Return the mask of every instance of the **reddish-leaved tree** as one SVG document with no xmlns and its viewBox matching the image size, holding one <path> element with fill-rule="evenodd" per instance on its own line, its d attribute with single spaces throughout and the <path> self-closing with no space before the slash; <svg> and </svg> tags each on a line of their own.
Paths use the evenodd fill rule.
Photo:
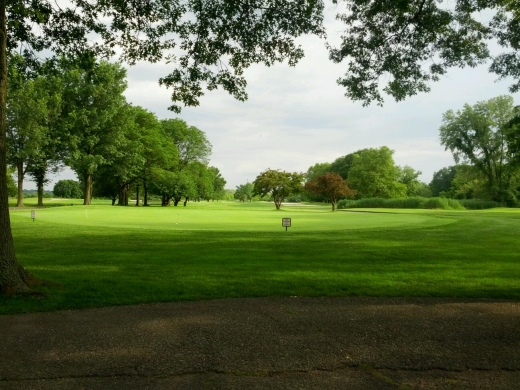
<svg viewBox="0 0 520 390">
<path fill-rule="evenodd" d="M 349 198 L 354 196 L 356 192 L 350 189 L 347 184 L 339 174 L 327 173 L 317 177 L 315 181 L 307 182 L 305 185 L 305 189 L 313 193 L 324 196 L 332 205 L 332 211 L 335 211 L 337 202 L 341 198 Z"/>
</svg>

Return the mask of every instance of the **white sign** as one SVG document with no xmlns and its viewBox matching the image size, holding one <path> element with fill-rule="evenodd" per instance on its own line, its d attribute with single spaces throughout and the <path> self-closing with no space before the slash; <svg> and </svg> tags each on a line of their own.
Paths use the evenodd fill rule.
<svg viewBox="0 0 520 390">
<path fill-rule="evenodd" d="M 285 227 L 291 227 L 291 218 L 282 218 L 282 226 Z"/>
</svg>

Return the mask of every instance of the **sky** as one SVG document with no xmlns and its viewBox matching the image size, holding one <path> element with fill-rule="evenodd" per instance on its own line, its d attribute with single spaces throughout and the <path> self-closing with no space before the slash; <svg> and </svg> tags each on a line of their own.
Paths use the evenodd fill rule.
<svg viewBox="0 0 520 390">
<path fill-rule="evenodd" d="M 364 108 L 360 102 L 353 102 L 344 96 L 344 88 L 337 85 L 336 80 L 344 74 L 347 65 L 331 63 L 323 40 L 308 35 L 297 39 L 307 54 L 295 68 L 282 63 L 272 67 L 254 65 L 246 71 L 248 101 L 242 102 L 236 101 L 223 90 L 210 91 L 201 99 L 200 107 L 184 108 L 180 116 L 168 110 L 171 91 L 159 86 L 158 79 L 168 74 L 171 65 L 142 63 L 128 68 L 128 88 L 125 94 L 128 101 L 154 112 L 161 119 L 178 117 L 205 132 L 213 147 L 210 165 L 218 167 L 227 182 L 226 188 L 233 188 L 248 181 L 252 182 L 259 173 L 269 168 L 303 172 L 316 163 L 331 162 L 339 157 L 363 148 L 387 146 L 395 151 L 394 159 L 398 166 L 409 165 L 422 172 L 420 179 L 429 184 L 435 171 L 454 164 L 451 154 L 440 145 L 439 134 L 443 113 L 451 109 L 458 110 L 466 103 L 471 105 L 504 94 L 511 95 L 508 91 L 511 80 L 496 81 L 497 75 L 488 73 L 486 64 L 476 68 L 452 69 L 438 82 L 431 84 L 431 92 L 418 95 L 397 103 L 387 96 L 383 108 L 374 104 Z M 326 23 L 329 43 L 338 43 L 342 26 L 334 20 L 334 10 L 327 10 Z M 50 190 L 58 179 L 76 179 L 72 171 L 64 169 L 45 187 Z M 520 104 L 520 94 L 513 94 L 516 104 Z M 34 183 L 28 183 L 24 188 L 34 188 Z"/>
</svg>

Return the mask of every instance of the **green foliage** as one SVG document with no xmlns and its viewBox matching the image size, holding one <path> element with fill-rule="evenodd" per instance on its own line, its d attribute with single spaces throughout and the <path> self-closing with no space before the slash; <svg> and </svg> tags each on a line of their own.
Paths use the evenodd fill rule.
<svg viewBox="0 0 520 390">
<path fill-rule="evenodd" d="M 53 192 L 55 197 L 63 198 L 67 198 L 78 199 L 83 197 L 83 191 L 81 187 L 79 182 L 72 180 L 60 180 L 54 185 Z"/>
<path fill-rule="evenodd" d="M 402 209 L 431 209 L 454 210 L 463 210 L 464 208 L 458 200 L 442 198 L 405 197 L 407 198 L 394 198 L 390 199 L 386 198 L 365 198 L 357 200 L 340 200 L 338 203 L 338 209 L 361 208 L 379 208 Z"/>
<path fill-rule="evenodd" d="M 423 182 L 420 182 L 416 189 L 415 194 L 416 196 L 428 198 L 433 196 L 432 192 L 429 185 Z"/>
<path fill-rule="evenodd" d="M 295 172 L 291 173 L 278 170 L 267 169 L 267 170 L 259 174 L 253 183 L 254 189 L 253 191 L 254 195 L 258 195 L 263 196 L 270 195 L 273 199 L 277 210 L 279 210 L 284 199 L 292 195 L 297 194 L 303 191 L 303 187 L 302 183 L 304 179 L 304 174 Z"/>
<path fill-rule="evenodd" d="M 308 169 L 305 175 L 305 179 L 307 183 L 308 182 L 315 181 L 319 176 L 323 175 L 328 172 L 331 172 L 331 165 L 333 164 L 327 163 L 316 163 Z"/>
<path fill-rule="evenodd" d="M 346 75 L 337 82 L 346 88 L 346 96 L 354 100 L 360 100 L 366 105 L 373 101 L 383 103 L 383 91 L 398 101 L 421 92 L 429 92 L 431 81 L 437 81 L 451 67 L 476 66 L 488 59 L 492 59 L 490 70 L 502 77 L 512 76 L 515 82 L 510 89 L 515 93 L 520 87 L 518 45 L 520 33 L 517 27 L 520 21 L 520 14 L 510 11 L 518 9 L 518 2 L 497 0 L 479 1 L 458 0 L 453 3 L 438 1 L 408 0 L 402 1 L 366 1 L 348 0 L 345 7 L 346 12 L 337 16 L 346 26 L 339 47 L 329 47 L 331 59 L 337 63 L 348 61 Z M 488 45 L 496 41 L 504 48 L 511 51 L 491 56 Z M 487 9 L 492 16 L 484 23 L 479 15 Z M 382 80 L 389 80 L 385 85 L 381 85 Z"/>
<path fill-rule="evenodd" d="M 231 189 L 224 189 L 224 191 L 223 195 L 221 199 L 225 201 L 232 201 L 235 199 L 234 196 L 235 190 Z"/>
<path fill-rule="evenodd" d="M 363 150 L 353 155 L 353 162 L 348 175 L 348 180 L 350 187 L 356 191 L 359 198 L 372 197 L 392 198 L 405 196 L 407 188 L 403 183 L 398 182 L 400 171 L 395 165 L 393 158 L 394 151 L 385 146 L 377 149 L 372 148 Z"/>
<path fill-rule="evenodd" d="M 61 80 L 57 77 L 50 75 L 38 75 L 33 78 L 27 78 L 15 65 L 23 65 L 23 59 L 18 55 L 13 55 L 13 61 L 9 67 L 10 80 L 8 87 L 7 122 L 6 120 L 8 162 L 17 168 L 19 185 L 21 186 L 26 175 L 29 174 L 36 182 L 41 192 L 44 184 L 48 182 L 47 175 L 51 168 L 56 168 L 61 156 L 60 152 L 63 147 L 60 140 L 64 139 L 59 127 L 59 120 L 61 113 Z M 23 199 L 19 197 L 17 205 L 23 207 Z M 43 205 L 41 198 L 39 205 Z"/>
<path fill-rule="evenodd" d="M 414 196 L 418 195 L 418 192 L 421 187 L 421 182 L 417 179 L 422 173 L 421 171 L 417 171 L 411 167 L 407 165 L 403 167 L 398 167 L 398 179 L 399 183 L 406 185 L 406 196 Z"/>
<path fill-rule="evenodd" d="M 455 210 L 463 210 L 464 208 L 461 203 L 457 200 L 448 198 L 428 198 L 424 204 L 424 208 L 429 209 L 434 209 Z"/>
<path fill-rule="evenodd" d="M 348 180 L 348 175 L 354 161 L 354 155 L 363 153 L 367 149 L 363 149 L 357 151 L 338 158 L 332 163 L 328 172 L 335 173 L 339 174 L 344 180 Z"/>
<path fill-rule="evenodd" d="M 212 179 L 212 197 L 210 198 L 218 200 L 224 199 L 225 195 L 225 190 L 224 188 L 226 184 L 226 181 L 221 174 L 218 168 L 214 167 L 209 167 L 209 172 L 211 173 Z"/>
<path fill-rule="evenodd" d="M 470 210 L 479 210 L 497 208 L 502 206 L 498 203 L 493 201 L 476 199 L 460 199 L 459 202 L 465 209 Z"/>
<path fill-rule="evenodd" d="M 15 168 L 9 167 L 8 166 L 7 175 L 6 173 L 7 183 L 8 197 L 16 197 L 17 195 L 17 186 L 13 178 L 13 175 L 15 171 Z"/>
<path fill-rule="evenodd" d="M 441 195 L 441 193 L 448 194 L 450 191 L 452 186 L 452 182 L 455 176 L 457 171 L 455 166 L 451 166 L 449 167 L 445 167 L 438 171 L 434 172 L 432 180 L 429 185 L 432 192 L 432 196 L 436 197 Z"/>
<path fill-rule="evenodd" d="M 460 162 L 472 165 L 482 174 L 485 179 L 489 198 L 499 202 L 504 202 L 507 197 L 507 193 L 512 191 L 512 181 L 518 166 L 513 155 L 513 148 L 510 147 L 508 134 L 511 130 L 509 123 L 514 116 L 513 103 L 513 98 L 509 96 L 500 96 L 489 100 L 479 102 L 473 106 L 465 105 L 463 109 L 456 112 L 449 110 L 443 116 L 443 124 L 440 128 L 441 144 L 451 151 L 456 162 Z"/>
<path fill-rule="evenodd" d="M 105 165 L 113 164 L 116 158 L 120 157 L 120 152 L 128 145 L 124 136 L 128 123 L 127 106 L 123 93 L 126 88 L 126 71 L 119 65 L 100 62 L 87 71 L 74 67 L 66 66 L 64 74 L 63 105 L 64 125 L 69 131 L 67 138 L 67 156 L 64 162 L 71 167 L 82 181 L 86 183 L 84 204 L 90 204 L 92 180 L 99 168 Z"/>
<path fill-rule="evenodd" d="M 199 129 L 193 126 L 188 126 L 186 122 L 180 119 L 169 119 L 165 120 L 160 120 L 161 126 L 166 135 L 171 139 L 176 146 L 178 150 L 179 161 L 177 170 L 182 170 L 190 163 L 195 161 L 207 164 L 212 150 L 211 144 L 206 137 L 205 133 Z"/>
<path fill-rule="evenodd" d="M 240 185 L 236 187 L 236 189 L 234 193 L 234 199 L 236 199 L 242 202 L 251 201 L 253 196 L 254 187 L 252 183 L 247 182 L 246 184 Z"/>
</svg>

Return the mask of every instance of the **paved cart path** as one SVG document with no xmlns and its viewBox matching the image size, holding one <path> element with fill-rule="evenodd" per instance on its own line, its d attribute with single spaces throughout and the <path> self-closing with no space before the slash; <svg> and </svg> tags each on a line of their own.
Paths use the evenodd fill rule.
<svg viewBox="0 0 520 390">
<path fill-rule="evenodd" d="M 202 389 L 207 388 L 256 389 L 291 388 L 306 389 L 393 389 L 397 388 L 507 389 L 520 389 L 520 302 L 488 300 L 461 300 L 394 298 L 256 298 L 155 304 L 35 314 L 0 316 L 0 389 L 119 389 Z"/>
</svg>

